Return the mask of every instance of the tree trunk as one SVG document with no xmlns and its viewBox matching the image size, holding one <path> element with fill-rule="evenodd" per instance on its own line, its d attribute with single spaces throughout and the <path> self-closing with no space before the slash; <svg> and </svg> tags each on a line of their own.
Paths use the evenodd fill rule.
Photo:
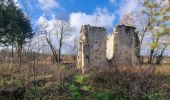
<svg viewBox="0 0 170 100">
<path fill-rule="evenodd" d="M 51 42 L 46 38 L 46 40 L 52 52 L 53 58 L 52 59 L 53 63 L 56 62 L 58 62 L 58 57 L 55 49 Z"/>
<path fill-rule="evenodd" d="M 59 41 L 59 57 L 58 61 L 60 64 L 61 60 L 61 51 L 63 38 L 63 33 L 61 33 L 61 37 Z"/>
<path fill-rule="evenodd" d="M 151 64 L 153 61 L 153 56 L 154 50 L 151 50 L 150 53 L 149 59 L 148 63 Z"/>
<path fill-rule="evenodd" d="M 147 33 L 147 28 L 145 28 L 142 35 L 140 43 L 140 50 L 142 47 L 143 42 L 145 35 L 146 31 Z M 140 63 L 143 64 L 143 56 L 141 54 L 139 58 L 140 59 Z"/>
<path fill-rule="evenodd" d="M 20 73 L 21 63 L 22 49 L 22 44 L 21 46 L 18 42 L 16 45 L 16 49 L 18 61 L 18 66 L 19 70 L 18 68 L 19 73 L 19 77 L 20 77 Z"/>
<path fill-rule="evenodd" d="M 58 60 L 59 64 L 61 60 L 61 49 L 60 51 L 61 48 L 59 46 L 59 55 Z"/>
<path fill-rule="evenodd" d="M 13 49 L 14 47 L 12 43 L 12 49 L 11 54 L 12 60 L 14 55 Z"/>
<path fill-rule="evenodd" d="M 141 54 L 140 59 L 140 64 L 143 64 L 144 62 L 144 58 Z"/>
<path fill-rule="evenodd" d="M 59 49 L 59 54 L 58 61 L 60 64 L 61 60 L 61 50 L 62 44 L 60 40 Z"/>
<path fill-rule="evenodd" d="M 156 57 L 156 64 L 159 65 L 161 63 L 165 49 L 166 49 L 166 47 L 165 45 L 161 52 L 161 54 Z"/>
<path fill-rule="evenodd" d="M 14 52 L 13 49 L 14 48 L 12 43 L 11 55 L 10 60 L 9 70 L 9 72 L 13 63 Z"/>
</svg>

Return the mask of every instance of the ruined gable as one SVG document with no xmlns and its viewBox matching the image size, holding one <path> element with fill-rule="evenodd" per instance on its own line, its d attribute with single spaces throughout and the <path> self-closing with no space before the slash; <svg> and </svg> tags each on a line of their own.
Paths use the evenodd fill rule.
<svg viewBox="0 0 170 100">
<path fill-rule="evenodd" d="M 78 56 L 77 68 L 78 68 L 84 72 L 94 69 L 104 70 L 112 66 L 120 66 L 124 65 L 129 66 L 140 63 L 139 62 L 139 58 L 138 57 L 140 48 L 138 48 L 140 44 L 138 36 L 139 35 L 135 32 L 136 28 L 134 27 L 122 25 L 117 26 L 114 32 L 106 38 L 105 33 L 106 30 L 103 28 L 99 27 L 95 27 L 87 25 L 85 25 L 81 27 L 80 38 L 79 45 Z M 108 59 L 109 57 L 109 60 L 106 59 L 106 55 Z M 106 44 L 106 40 L 107 38 L 107 42 Z M 107 50 L 106 48 L 107 45 Z M 107 56 L 106 54 L 107 51 Z"/>
<path fill-rule="evenodd" d="M 136 28 L 134 27 L 122 25 L 118 25 L 120 26 L 117 26 L 114 33 L 112 33 L 112 36 L 109 41 L 114 41 L 112 42 L 114 43 L 109 45 L 113 45 L 113 50 L 111 51 L 113 51 L 112 55 L 113 53 L 112 59 L 111 59 L 114 65 L 115 66 L 119 66 L 124 65 L 128 66 L 136 64 L 140 63 L 139 62 L 138 53 L 139 55 L 139 46 L 140 44 L 138 36 L 136 32 L 135 33 Z"/>
<path fill-rule="evenodd" d="M 78 68 L 82 70 L 83 71 L 84 71 L 90 68 L 95 68 L 102 69 L 100 68 L 105 67 L 106 59 L 106 45 L 105 30 L 106 32 L 105 28 L 98 27 L 94 27 L 87 25 L 85 25 L 81 27 L 80 38 L 79 48 L 78 57 L 78 65 L 77 63 Z"/>
</svg>

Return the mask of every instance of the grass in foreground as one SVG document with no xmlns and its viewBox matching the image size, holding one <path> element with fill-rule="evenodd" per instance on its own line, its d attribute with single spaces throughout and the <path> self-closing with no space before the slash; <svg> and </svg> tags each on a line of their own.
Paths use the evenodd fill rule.
<svg viewBox="0 0 170 100">
<path fill-rule="evenodd" d="M 4 68 L 5 65 L 1 65 L 0 69 L 1 73 L 0 80 L 0 99 L 3 100 L 61 100 L 125 100 L 129 99 L 134 100 L 170 100 L 170 66 L 144 67 L 124 67 L 114 68 L 107 72 L 93 72 L 92 74 L 84 75 L 75 70 L 75 66 L 65 65 L 54 65 L 44 66 L 40 65 L 35 67 L 31 66 L 24 65 L 21 70 L 20 77 L 18 71 L 11 68 L 9 69 L 6 67 Z"/>
</svg>

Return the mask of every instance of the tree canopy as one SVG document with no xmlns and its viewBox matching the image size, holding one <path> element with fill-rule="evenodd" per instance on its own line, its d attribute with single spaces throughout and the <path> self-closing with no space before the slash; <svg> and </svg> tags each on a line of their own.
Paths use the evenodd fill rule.
<svg viewBox="0 0 170 100">
<path fill-rule="evenodd" d="M 21 9 L 18 8 L 15 4 L 13 0 L 1 0 L 0 3 L 0 43 L 4 45 L 13 45 L 17 43 L 20 45 L 23 45 L 26 41 L 26 39 L 32 38 L 33 35 L 32 30 L 29 19 L 25 16 Z"/>
<path fill-rule="evenodd" d="M 150 46 L 150 56 L 149 63 L 151 63 L 152 62 L 154 58 L 154 54 L 162 45 L 163 44 L 161 40 L 160 40 L 161 38 L 170 34 L 170 23 L 169 25 L 170 17 L 169 15 L 170 11 L 170 1 L 166 0 L 146 0 L 142 1 L 143 3 L 143 8 L 142 12 L 145 16 L 147 18 L 148 22 L 146 26 L 146 29 L 148 33 L 151 33 L 152 39 Z M 167 40 L 166 42 L 168 42 Z"/>
</svg>

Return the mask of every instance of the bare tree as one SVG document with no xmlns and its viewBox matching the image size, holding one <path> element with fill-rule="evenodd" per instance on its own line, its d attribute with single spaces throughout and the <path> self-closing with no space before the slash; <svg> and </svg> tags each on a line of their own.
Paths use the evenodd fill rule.
<svg viewBox="0 0 170 100">
<path fill-rule="evenodd" d="M 58 58 L 57 51 L 55 47 L 52 42 L 51 38 L 51 34 L 47 34 L 49 33 L 46 31 L 45 32 L 44 30 L 43 37 L 46 41 L 50 48 L 53 56 L 52 59 L 53 63 L 56 62 L 58 62 Z"/>
<path fill-rule="evenodd" d="M 43 24 L 39 26 L 41 26 L 40 30 L 43 35 L 42 35 L 43 37 L 46 41 L 50 48 L 52 52 L 54 61 L 59 62 L 61 62 L 61 54 L 63 45 L 67 43 L 66 42 L 71 36 L 72 31 L 73 33 L 73 28 L 71 27 L 69 23 L 63 20 L 52 19 L 51 18 L 50 23 L 47 21 L 45 21 L 40 24 Z M 58 42 L 55 44 L 54 46 L 54 42 Z"/>
<path fill-rule="evenodd" d="M 68 22 L 61 20 L 59 22 L 58 20 L 57 27 L 57 33 L 56 31 L 57 39 L 59 44 L 59 48 L 58 51 L 59 49 L 58 53 L 59 57 L 58 55 L 58 62 L 61 62 L 61 55 L 62 47 L 64 43 L 65 40 L 70 38 L 70 36 L 73 31 L 73 29 Z"/>
<path fill-rule="evenodd" d="M 136 21 L 136 14 L 132 12 L 130 13 L 123 13 L 126 11 L 121 11 L 122 13 L 122 17 L 121 15 L 120 22 L 118 23 L 123 24 L 131 26 L 137 26 L 135 25 Z"/>
<path fill-rule="evenodd" d="M 163 56 L 165 52 L 165 50 L 169 50 L 167 49 L 170 45 L 170 39 L 169 41 L 170 36 L 168 35 L 166 35 L 166 37 L 161 38 L 160 43 L 161 41 L 161 46 L 160 44 L 161 47 L 157 50 L 160 50 L 159 54 L 157 54 L 156 58 L 156 62 L 154 63 L 158 64 L 161 64 L 163 57 Z"/>
<path fill-rule="evenodd" d="M 78 43 L 79 45 L 78 41 L 79 43 L 79 38 L 78 37 L 74 37 L 74 38 L 73 42 L 70 46 L 71 49 L 69 51 L 71 55 L 72 53 L 74 61 L 76 61 L 77 56 L 78 52 Z"/>
</svg>

